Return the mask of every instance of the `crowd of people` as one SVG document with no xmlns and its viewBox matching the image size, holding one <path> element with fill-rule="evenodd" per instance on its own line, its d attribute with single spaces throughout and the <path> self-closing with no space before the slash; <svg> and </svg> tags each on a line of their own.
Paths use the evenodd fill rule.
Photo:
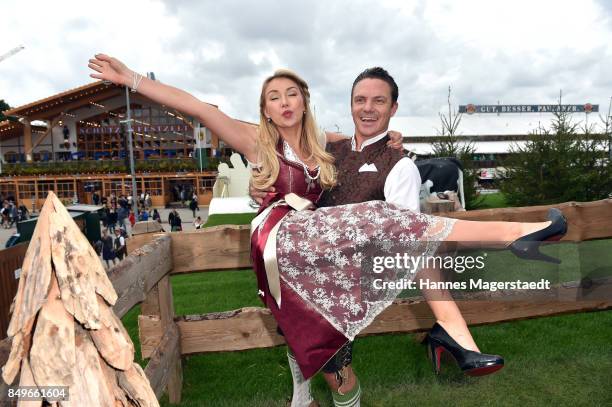
<svg viewBox="0 0 612 407">
<path fill-rule="evenodd" d="M 126 242 L 136 222 L 153 220 L 162 223 L 161 215 L 157 209 L 152 207 L 151 195 L 146 191 L 139 195 L 137 202 L 137 213 L 133 212 L 133 196 L 117 195 L 112 193 L 108 196 L 102 196 L 98 191 L 94 191 L 92 195 L 93 204 L 103 206 L 99 213 L 102 226 L 102 239 L 96 243 L 96 249 L 109 268 L 127 255 Z M 167 220 L 171 231 L 183 231 L 182 218 L 176 209 L 172 209 Z M 193 213 L 199 210 L 196 194 L 189 205 Z M 198 220 L 194 221 L 194 225 L 197 229 L 204 223 L 199 216 Z"/>
<path fill-rule="evenodd" d="M 137 202 L 137 210 L 136 214 L 132 209 L 133 205 L 133 197 L 129 196 L 121 195 L 117 197 L 113 192 L 108 197 L 100 196 L 99 191 L 94 191 L 92 197 L 93 205 L 103 205 L 100 215 L 103 227 L 108 233 L 113 234 L 117 228 L 127 234 L 128 230 L 134 226 L 137 221 L 142 221 L 155 220 L 161 223 L 161 218 L 158 210 L 152 207 L 152 202 L 150 194 L 146 192 L 141 193 Z"/>
<path fill-rule="evenodd" d="M 18 205 L 14 197 L 13 196 L 9 196 L 5 198 L 0 194 L 0 202 L 2 202 L 2 207 L 0 208 L 1 224 L 3 228 L 8 229 L 12 228 L 19 221 L 29 219 L 29 211 L 25 205 Z"/>
<path fill-rule="evenodd" d="M 94 243 L 94 247 L 109 268 L 127 256 L 126 240 L 131 234 L 136 222 L 153 220 L 162 223 L 160 212 L 153 206 L 151 195 L 145 191 L 138 196 L 136 214 L 133 210 L 133 197 L 122 194 L 118 196 L 113 193 L 105 197 L 96 189 L 92 194 L 92 204 L 103 206 L 99 212 L 101 224 L 101 239 Z M 18 205 L 14 196 L 7 196 L 0 194 L 0 224 L 2 228 L 9 229 L 16 226 L 18 222 L 29 219 L 31 214 L 25 205 Z M 183 231 L 183 221 L 177 209 L 171 209 L 167 220 L 171 231 Z M 194 229 L 200 229 L 204 223 L 201 217 L 195 214 L 199 210 L 197 195 L 193 194 L 192 198 L 188 205 L 194 216 Z"/>
</svg>

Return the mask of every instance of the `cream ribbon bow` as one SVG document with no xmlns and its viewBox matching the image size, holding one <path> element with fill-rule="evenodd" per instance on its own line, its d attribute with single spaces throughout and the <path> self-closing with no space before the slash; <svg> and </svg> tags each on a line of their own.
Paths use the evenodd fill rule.
<svg viewBox="0 0 612 407">
<path fill-rule="evenodd" d="M 284 216 L 275 225 L 270 232 L 267 239 L 263 254 L 264 263 L 269 290 L 280 310 L 281 305 L 280 276 L 276 254 L 277 240 L 277 233 Z M 287 205 L 298 211 L 307 210 L 311 210 L 315 208 L 314 204 L 309 200 L 301 197 L 294 193 L 289 193 L 282 199 L 271 205 L 254 218 L 251 223 L 251 237 L 255 232 L 265 221 L 273 208 L 282 205 Z"/>
</svg>

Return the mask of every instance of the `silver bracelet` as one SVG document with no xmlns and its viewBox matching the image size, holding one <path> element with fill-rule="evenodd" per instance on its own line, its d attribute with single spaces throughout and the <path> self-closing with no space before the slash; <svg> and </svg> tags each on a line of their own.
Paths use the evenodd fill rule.
<svg viewBox="0 0 612 407">
<path fill-rule="evenodd" d="M 143 75 L 141 75 L 134 71 L 133 74 L 133 83 L 130 91 L 135 93 L 143 78 Z"/>
</svg>

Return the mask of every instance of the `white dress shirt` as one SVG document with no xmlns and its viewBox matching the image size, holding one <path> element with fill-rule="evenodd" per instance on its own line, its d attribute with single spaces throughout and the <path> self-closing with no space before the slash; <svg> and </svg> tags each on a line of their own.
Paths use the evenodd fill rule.
<svg viewBox="0 0 612 407">
<path fill-rule="evenodd" d="M 418 169 L 412 160 L 407 157 L 403 157 L 396 163 L 390 171 L 385 180 L 384 191 L 385 200 L 402 208 L 411 210 L 414 212 L 420 212 L 420 202 L 419 197 L 421 185 L 421 178 Z M 357 150 L 355 136 L 351 138 L 352 151 L 360 151 L 365 147 L 382 139 L 387 135 L 387 130 L 381 134 L 366 140 L 361 144 L 361 148 Z"/>
</svg>

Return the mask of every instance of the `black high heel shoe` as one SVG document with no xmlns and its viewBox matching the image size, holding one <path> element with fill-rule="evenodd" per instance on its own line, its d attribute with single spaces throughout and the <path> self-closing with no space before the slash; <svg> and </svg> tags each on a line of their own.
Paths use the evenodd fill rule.
<svg viewBox="0 0 612 407">
<path fill-rule="evenodd" d="M 504 367 L 504 360 L 501 356 L 481 353 L 468 350 L 460 346 L 446 331 L 441 325 L 435 323 L 427 336 L 428 352 L 432 362 L 435 374 L 440 374 L 441 368 L 441 357 L 443 352 L 449 353 L 455 360 L 462 371 L 466 374 L 472 376 L 481 376 L 490 374 Z"/>
<path fill-rule="evenodd" d="M 548 212 L 548 220 L 552 221 L 548 227 L 524 236 L 516 240 L 509 245 L 510 250 L 518 257 L 525 259 L 539 260 L 556 264 L 561 264 L 560 260 L 542 253 L 538 250 L 542 241 L 553 241 L 558 240 L 567 233 L 567 223 L 566 219 L 560 210 L 552 207 Z"/>
</svg>

